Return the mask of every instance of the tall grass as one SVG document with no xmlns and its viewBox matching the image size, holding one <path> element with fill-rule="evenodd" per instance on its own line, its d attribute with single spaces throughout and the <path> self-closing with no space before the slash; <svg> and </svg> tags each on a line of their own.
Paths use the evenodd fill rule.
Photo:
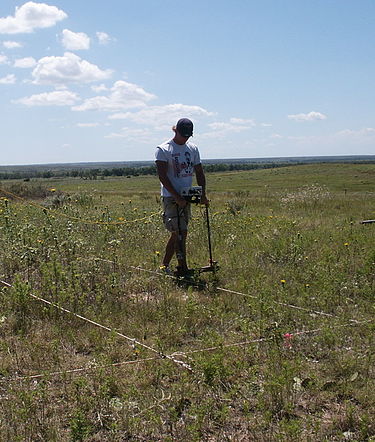
<svg viewBox="0 0 375 442">
<path fill-rule="evenodd" d="M 168 278 L 136 269 L 157 270 L 167 237 L 159 215 L 151 216 L 160 210 L 156 177 L 140 177 L 92 181 L 68 180 L 22 183 L 24 202 L 5 194 L 0 201 L 1 279 L 10 282 L 13 288 L 0 288 L 0 440 L 85 440 L 89 441 L 158 440 L 371 440 L 374 436 L 374 326 L 372 321 L 374 312 L 375 264 L 374 224 L 362 225 L 361 220 L 375 218 L 375 203 L 373 189 L 374 165 L 313 165 L 273 170 L 208 175 L 214 257 L 221 266 L 218 275 L 201 275 L 206 287 L 180 285 Z M 208 263 L 207 234 L 203 211 L 195 206 L 188 241 L 189 264 L 195 268 Z M 165 354 L 174 354 L 193 368 L 192 372 L 119 337 L 117 330 Z M 112 329 L 111 333 L 30 297 L 30 292 Z M 17 193 L 17 181 L 5 190 Z M 42 186 L 46 194 L 32 194 Z M 113 365 L 128 361 L 140 361 L 126 365 Z M 38 373 L 43 377 L 27 378 Z M 84 371 L 68 372 L 81 367 Z"/>
</svg>

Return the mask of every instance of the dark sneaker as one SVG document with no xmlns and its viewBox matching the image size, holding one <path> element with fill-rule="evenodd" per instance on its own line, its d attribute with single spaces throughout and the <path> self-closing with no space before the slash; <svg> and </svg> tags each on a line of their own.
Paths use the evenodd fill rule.
<svg viewBox="0 0 375 442">
<path fill-rule="evenodd" d="M 187 268 L 185 269 L 179 266 L 177 266 L 175 271 L 174 274 L 177 277 L 184 277 L 190 274 L 192 272 Z"/>
</svg>

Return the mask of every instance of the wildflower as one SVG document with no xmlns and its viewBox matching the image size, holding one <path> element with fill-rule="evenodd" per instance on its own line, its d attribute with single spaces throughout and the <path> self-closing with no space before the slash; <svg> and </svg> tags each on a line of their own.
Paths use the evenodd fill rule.
<svg viewBox="0 0 375 442">
<path fill-rule="evenodd" d="M 160 256 L 160 251 L 155 251 L 155 255 L 158 256 Z"/>
<path fill-rule="evenodd" d="M 57 189 L 53 188 L 48 189 L 51 191 L 49 192 L 56 192 L 56 190 Z"/>
<path fill-rule="evenodd" d="M 310 284 L 306 283 L 305 286 L 305 288 L 309 288 L 310 286 Z"/>
<path fill-rule="evenodd" d="M 124 221 L 124 218 L 122 217 L 118 217 L 119 222 L 120 221 Z"/>
<path fill-rule="evenodd" d="M 349 246 L 349 243 L 345 242 L 347 243 L 344 243 L 344 246 L 347 247 Z"/>
<path fill-rule="evenodd" d="M 281 279 L 280 281 L 283 286 L 286 282 L 286 280 L 285 279 Z"/>
<path fill-rule="evenodd" d="M 284 340 L 284 346 L 287 348 L 291 349 L 292 347 L 292 342 L 291 342 L 293 338 L 293 334 L 289 333 L 285 333 L 283 336 Z"/>
<path fill-rule="evenodd" d="M 162 265 L 159 268 L 159 270 L 163 273 L 167 275 L 172 275 L 173 273 L 171 269 L 168 266 Z"/>
</svg>

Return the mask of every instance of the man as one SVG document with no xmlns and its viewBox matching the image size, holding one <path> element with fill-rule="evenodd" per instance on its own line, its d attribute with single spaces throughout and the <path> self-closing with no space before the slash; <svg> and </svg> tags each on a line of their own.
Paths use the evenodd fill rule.
<svg viewBox="0 0 375 442">
<path fill-rule="evenodd" d="M 196 145 L 187 140 L 193 135 L 193 125 L 192 121 L 186 118 L 181 118 L 173 128 L 175 133 L 174 138 L 158 146 L 155 154 L 157 171 L 161 185 L 161 193 L 164 211 L 163 216 L 164 224 L 166 228 L 170 233 L 170 237 L 167 243 L 161 268 L 167 273 L 172 273 L 169 267 L 170 262 L 175 252 L 178 263 L 176 274 L 180 276 L 185 274 L 188 270 L 186 258 L 186 246 L 187 228 L 191 213 L 190 203 L 183 198 L 180 193 L 183 188 L 192 186 L 193 174 L 195 171 L 197 184 L 202 187 L 201 203 L 208 205 L 208 200 L 205 193 L 206 183 L 204 172 L 202 166 L 198 149 Z"/>
</svg>

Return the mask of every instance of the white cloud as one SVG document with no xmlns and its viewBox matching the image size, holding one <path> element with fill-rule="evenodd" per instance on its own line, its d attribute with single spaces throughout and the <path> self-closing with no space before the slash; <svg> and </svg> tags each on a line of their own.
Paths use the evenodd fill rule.
<svg viewBox="0 0 375 442">
<path fill-rule="evenodd" d="M 12 49 L 19 48 L 23 47 L 23 44 L 20 43 L 15 41 L 5 41 L 4 40 L 3 45 L 6 49 Z"/>
<path fill-rule="evenodd" d="M 9 64 L 8 59 L 8 57 L 4 55 L 1 55 L 0 53 L 0 65 L 3 64 Z"/>
<path fill-rule="evenodd" d="M 74 54 L 67 51 L 63 56 L 51 56 L 40 59 L 32 73 L 35 84 L 44 84 L 63 85 L 69 83 L 86 83 L 108 79 L 112 74 L 112 70 L 101 70 L 98 66 L 94 65 Z"/>
<path fill-rule="evenodd" d="M 83 33 L 76 33 L 71 31 L 65 28 L 62 32 L 62 43 L 65 49 L 70 50 L 88 50 L 90 47 L 90 39 L 87 34 Z"/>
<path fill-rule="evenodd" d="M 349 129 L 343 130 L 339 132 L 336 134 L 338 137 L 342 137 L 349 138 L 349 137 L 354 138 L 363 138 L 374 137 L 375 135 L 375 128 L 363 128 L 359 130 L 353 130 Z"/>
<path fill-rule="evenodd" d="M 187 117 L 192 119 L 204 116 L 212 116 L 214 114 L 198 106 L 194 106 L 181 104 L 168 104 L 170 105 L 158 106 L 150 106 L 135 112 L 130 112 L 115 114 L 109 117 L 111 119 L 123 119 L 137 123 L 146 126 L 150 126 L 159 129 L 171 128 L 178 120 L 182 116 Z"/>
<path fill-rule="evenodd" d="M 31 33 L 35 30 L 41 28 L 46 28 L 54 26 L 57 22 L 67 18 L 67 14 L 55 6 L 51 6 L 44 3 L 37 3 L 30 1 L 19 7 L 16 7 L 14 16 L 9 16 L 4 18 L 0 18 L 0 34 L 8 34 Z"/>
<path fill-rule="evenodd" d="M 312 111 L 307 114 L 303 113 L 291 115 L 288 115 L 288 119 L 298 121 L 310 121 L 323 120 L 327 119 L 327 116 L 319 112 Z"/>
<path fill-rule="evenodd" d="M 152 94 L 147 92 L 142 88 L 136 84 L 130 83 L 121 80 L 114 83 L 113 87 L 110 90 L 110 94 L 107 96 L 98 96 L 88 99 L 81 105 L 73 107 L 73 110 L 78 111 L 96 110 L 115 111 L 146 106 L 145 103 L 157 97 Z"/>
<path fill-rule="evenodd" d="M 68 91 L 55 91 L 46 93 L 37 94 L 27 97 L 12 101 L 15 103 L 22 104 L 28 106 L 69 106 L 75 104 L 79 99 L 78 94 Z"/>
<path fill-rule="evenodd" d="M 99 44 L 104 45 L 108 44 L 110 41 L 114 41 L 115 39 L 109 36 L 107 33 L 103 32 L 96 32 L 96 35 L 99 42 Z"/>
<path fill-rule="evenodd" d="M 0 78 L 0 84 L 14 84 L 16 82 L 16 78 L 14 74 L 10 74 L 2 78 Z"/>
<path fill-rule="evenodd" d="M 230 117 L 229 122 L 215 122 L 208 124 L 210 131 L 203 134 L 202 137 L 210 138 L 223 137 L 231 133 L 237 133 L 249 130 L 256 126 L 255 121 L 251 119 L 231 118 Z"/>
<path fill-rule="evenodd" d="M 99 123 L 77 123 L 77 127 L 86 128 L 96 127 L 99 126 Z"/>
<path fill-rule="evenodd" d="M 104 84 L 99 84 L 101 85 L 94 85 L 90 88 L 95 92 L 97 93 L 104 92 L 105 92 L 109 90 Z"/>
<path fill-rule="evenodd" d="M 368 127 L 356 130 L 346 129 L 335 133 L 331 133 L 323 135 L 303 136 L 289 136 L 281 137 L 296 146 L 311 147 L 315 149 L 318 146 L 335 147 L 335 154 L 340 155 L 344 155 L 349 146 L 352 154 L 358 151 L 358 146 L 373 146 L 375 139 L 375 128 Z M 278 137 L 272 137 L 277 140 Z M 326 154 L 324 151 L 322 154 Z"/>
<path fill-rule="evenodd" d="M 232 118 L 229 119 L 230 123 L 235 126 L 245 126 L 248 128 L 256 126 L 254 120 L 250 119 Z"/>
<path fill-rule="evenodd" d="M 142 143 L 152 144 L 152 143 L 156 144 L 155 137 L 155 131 L 147 128 L 135 128 L 124 127 L 120 131 L 116 133 L 111 133 L 103 138 L 114 139 L 119 138 L 124 139 L 129 142 L 133 142 Z"/>
<path fill-rule="evenodd" d="M 37 62 L 36 61 L 33 57 L 24 57 L 26 58 L 16 59 L 14 63 L 14 67 L 21 68 L 31 68 L 35 66 Z"/>
</svg>

